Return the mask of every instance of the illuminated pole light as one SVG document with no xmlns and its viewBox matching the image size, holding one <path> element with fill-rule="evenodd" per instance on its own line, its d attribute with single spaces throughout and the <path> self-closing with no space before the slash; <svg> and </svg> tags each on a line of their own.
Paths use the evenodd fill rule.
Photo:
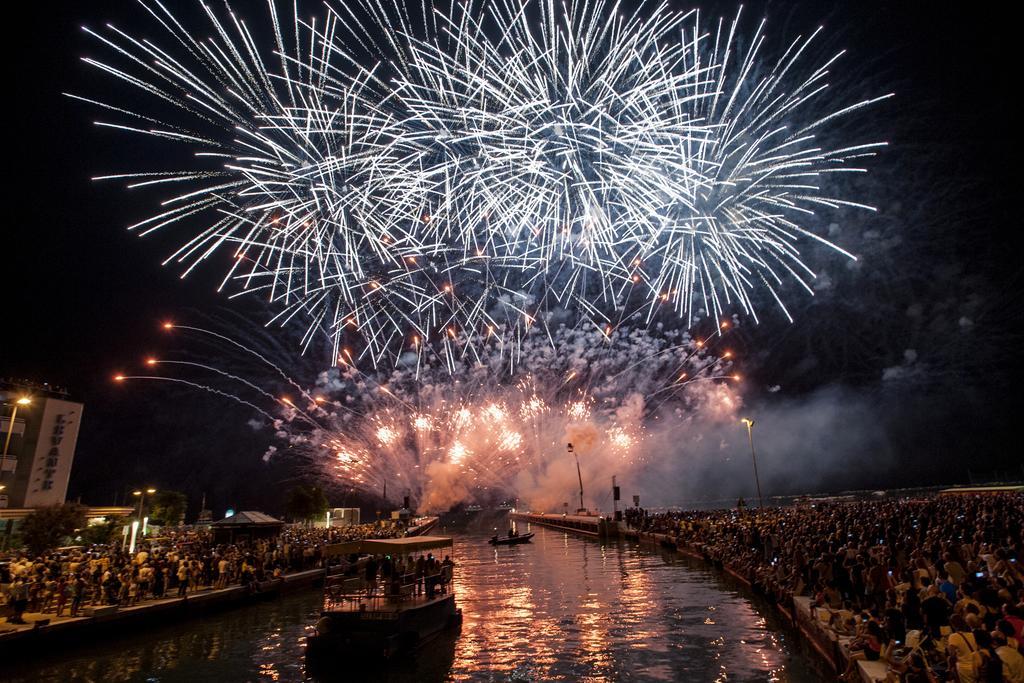
<svg viewBox="0 0 1024 683">
<path fill-rule="evenodd" d="M 26 406 L 31 404 L 31 399 L 28 397 L 20 397 L 14 402 L 2 453 L 0 457 L 0 479 L 2 479 L 10 442 L 12 437 L 15 422 L 18 410 L 20 406 Z"/>
<path fill-rule="evenodd" d="M 148 494 L 152 495 L 157 492 L 155 488 L 150 487 L 144 490 L 137 490 L 133 491 L 133 495 L 139 499 L 137 515 L 137 520 L 141 520 L 143 516 L 143 509 L 145 496 Z"/>
<path fill-rule="evenodd" d="M 572 443 L 567 443 L 567 451 L 574 456 L 578 475 L 579 485 L 580 509 L 577 511 L 581 513 L 586 512 L 584 502 L 584 491 L 580 466 L 578 458 L 578 454 L 575 450 Z"/>
<path fill-rule="evenodd" d="M 129 549 L 129 555 L 134 554 L 136 543 L 136 538 L 140 525 L 138 520 L 133 520 L 131 524 L 131 531 Z"/>
<path fill-rule="evenodd" d="M 747 418 L 742 418 L 741 421 L 747 428 L 749 442 L 751 453 L 757 493 L 758 496 L 759 508 L 763 508 L 763 503 L 757 468 L 756 457 L 752 435 L 752 428 L 755 423 L 754 420 Z"/>
</svg>

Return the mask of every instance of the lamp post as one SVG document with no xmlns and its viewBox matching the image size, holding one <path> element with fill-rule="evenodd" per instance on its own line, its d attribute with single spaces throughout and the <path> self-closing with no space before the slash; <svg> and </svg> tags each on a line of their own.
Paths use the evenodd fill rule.
<svg viewBox="0 0 1024 683">
<path fill-rule="evenodd" d="M 579 483 L 580 507 L 578 512 L 582 512 L 585 511 L 584 500 L 584 492 L 582 479 L 578 456 L 574 448 L 572 443 L 567 443 L 567 451 L 574 456 L 576 464 Z"/>
<path fill-rule="evenodd" d="M 763 508 L 763 503 L 759 481 L 754 444 L 752 436 L 752 428 L 755 422 L 751 419 L 747 418 L 743 418 L 741 421 L 747 428 L 752 460 L 759 505 L 759 508 Z"/>
<path fill-rule="evenodd" d="M 5 438 L 2 456 L 0 456 L 0 478 L 3 477 L 4 470 L 3 465 L 6 461 L 10 442 L 12 437 L 14 425 L 19 407 L 31 404 L 31 399 L 27 397 L 21 397 L 14 402 L 7 433 Z"/>
<path fill-rule="evenodd" d="M 144 490 L 137 490 L 133 491 L 133 495 L 139 498 L 138 513 L 137 517 L 140 524 L 141 524 L 144 501 L 146 494 L 152 494 L 156 493 L 156 489 L 151 487 Z"/>
</svg>

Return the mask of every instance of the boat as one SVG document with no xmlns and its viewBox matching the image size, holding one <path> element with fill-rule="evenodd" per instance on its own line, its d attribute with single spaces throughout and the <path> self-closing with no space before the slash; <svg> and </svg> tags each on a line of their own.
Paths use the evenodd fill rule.
<svg viewBox="0 0 1024 683">
<path fill-rule="evenodd" d="M 532 538 L 535 534 L 531 532 L 523 535 L 502 537 L 494 536 L 488 541 L 489 544 L 494 545 L 513 545 L 525 543 L 529 543 Z"/>
<path fill-rule="evenodd" d="M 325 581 L 324 606 L 314 634 L 307 638 L 307 663 L 315 670 L 342 664 L 350 667 L 352 660 L 368 663 L 396 658 L 413 652 L 449 629 L 458 627 L 462 620 L 461 610 L 456 604 L 452 579 L 453 566 L 443 566 L 440 573 L 424 579 L 422 593 L 416 594 L 415 578 L 411 574 L 387 586 L 369 585 L 360 577 L 333 576 Z M 361 554 L 401 557 L 422 555 L 428 551 L 453 546 L 451 537 L 418 536 L 390 539 L 370 539 L 327 546 L 325 556 Z"/>
</svg>

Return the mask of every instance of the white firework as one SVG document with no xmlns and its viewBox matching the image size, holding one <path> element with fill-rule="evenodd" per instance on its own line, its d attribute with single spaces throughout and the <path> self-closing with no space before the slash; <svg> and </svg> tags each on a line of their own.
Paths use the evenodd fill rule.
<svg viewBox="0 0 1024 683">
<path fill-rule="evenodd" d="M 832 147 L 820 135 L 833 122 L 891 96 L 885 95 L 834 108 L 837 95 L 826 80 L 842 51 L 820 64 L 807 66 L 807 55 L 822 29 L 793 40 L 775 61 L 766 55 L 765 21 L 761 21 L 753 35 L 744 37 L 745 51 L 738 46 L 741 20 L 739 11 L 731 23 L 719 20 L 709 38 L 697 43 L 692 53 L 700 63 L 712 64 L 713 79 L 700 81 L 700 96 L 688 99 L 691 114 L 714 130 L 713 136 L 692 139 L 686 146 L 686 162 L 697 180 L 659 212 L 660 223 L 653 225 L 633 278 L 640 283 L 652 305 L 669 303 L 681 314 L 707 313 L 716 319 L 730 305 L 756 317 L 754 293 L 766 290 L 788 318 L 789 314 L 777 288 L 790 277 L 813 296 L 809 282 L 816 275 L 801 257 L 800 244 L 808 239 L 820 242 L 849 258 L 856 257 L 814 230 L 822 223 L 814 217 L 816 209 L 847 207 L 874 211 L 873 207 L 830 194 L 829 174 L 866 172 L 860 163 L 887 143 L 875 142 Z"/>
<path fill-rule="evenodd" d="M 773 293 L 787 276 L 805 284 L 814 273 L 800 258 L 800 241 L 820 238 L 808 224 L 816 207 L 862 206 L 827 194 L 827 173 L 852 170 L 850 160 L 872 153 L 873 144 L 826 149 L 814 135 L 830 121 L 871 101 L 821 114 L 825 75 L 833 59 L 797 78 L 809 40 L 797 40 L 774 65 L 765 61 L 761 27 L 742 56 L 735 47 L 738 21 L 704 33 L 696 12 L 678 13 L 662 5 L 643 5 L 627 17 L 606 0 L 489 0 L 441 5 L 363 0 L 328 7 L 323 21 L 299 19 L 297 8 L 284 14 L 269 0 L 268 48 L 228 6 L 225 17 L 202 5 L 212 37 L 200 39 L 157 0 L 137 0 L 163 30 L 168 45 L 135 38 L 111 25 L 94 35 L 115 53 L 113 61 L 85 61 L 144 93 L 152 104 L 114 105 L 88 99 L 119 119 L 103 125 L 190 146 L 195 152 L 179 171 L 162 169 L 102 176 L 129 179 L 131 185 L 176 188 L 156 214 L 130 227 L 142 233 L 180 228 L 186 236 L 172 258 L 188 273 L 204 261 L 230 255 L 223 284 L 239 293 L 258 292 L 280 306 L 279 320 L 305 319 L 307 345 L 320 331 L 374 362 L 440 346 L 450 365 L 495 333 L 515 346 L 561 308 L 613 327 L 644 309 L 649 320 L 664 306 L 689 319 L 702 313 L 718 318 L 730 305 L 752 313 L 757 290 Z"/>
</svg>

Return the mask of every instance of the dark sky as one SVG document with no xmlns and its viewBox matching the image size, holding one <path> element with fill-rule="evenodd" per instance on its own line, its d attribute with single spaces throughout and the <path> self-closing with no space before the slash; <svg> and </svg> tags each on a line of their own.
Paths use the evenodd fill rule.
<svg viewBox="0 0 1024 683">
<path fill-rule="evenodd" d="M 175 242 L 173 236 L 142 240 L 125 232 L 126 225 L 147 215 L 152 205 L 115 183 L 91 183 L 90 176 L 126 168 L 155 152 L 132 138 L 91 126 L 97 112 L 61 96 L 62 91 L 102 95 L 110 85 L 79 61 L 79 56 L 104 54 L 79 28 L 109 22 L 155 34 L 143 11 L 128 1 L 96 3 L 29 3 L 25 8 L 31 15 L 8 27 L 8 145 L 9 152 L 7 219 L 2 246 L 5 288 L 0 374 L 66 385 L 87 408 L 70 492 L 96 504 L 110 503 L 127 487 L 151 482 L 214 498 L 217 506 L 254 505 L 274 510 L 284 471 L 270 471 L 258 462 L 266 439 L 245 428 L 246 411 L 201 397 L 155 391 L 144 398 L 111 385 L 110 376 L 167 346 L 156 325 L 165 317 L 217 315 L 223 306 L 260 319 L 263 314 L 214 292 L 218 273 L 206 271 L 181 281 L 176 271 L 158 265 Z M 1010 100 L 1019 79 L 1016 36 L 1011 36 L 1010 21 L 951 2 L 857 2 L 843 3 L 756 3 L 747 10 L 769 15 L 775 35 L 805 32 L 824 21 L 831 37 L 851 51 L 849 66 L 870 92 L 897 91 L 897 100 L 885 108 L 894 143 L 882 171 L 893 188 L 908 180 L 905 203 L 928 217 L 926 229 L 946 251 L 929 253 L 918 267 L 934 281 L 924 294 L 944 290 L 940 265 L 959 264 L 962 272 L 981 271 L 984 281 L 975 291 L 1005 307 L 1006 317 L 989 315 L 1002 334 L 981 334 L 963 353 L 990 358 L 967 368 L 974 395 L 971 407 L 959 407 L 949 394 L 957 384 L 943 385 L 942 415 L 960 415 L 953 446 L 935 454 L 935 434 L 948 435 L 950 424 L 931 426 L 935 391 L 918 403 L 901 399 L 909 432 L 895 436 L 907 470 L 892 475 L 892 483 L 962 480 L 967 461 L 977 470 L 1011 467 L 1020 451 L 1012 443 L 1012 388 L 1021 320 L 1020 235 L 1009 171 L 1018 146 L 1018 109 Z M 829 362 L 791 383 L 804 390 L 846 378 L 836 362 Z M 766 384 L 788 375 L 779 359 L 756 369 Z M 890 346 L 897 357 L 906 347 L 897 328 Z M 704 5 L 703 10 L 732 14 L 735 4 Z M 926 177 L 941 178 L 941 185 L 909 181 Z M 841 336 L 854 319 L 828 332 Z M 251 8 L 262 20 L 262 2 Z M 861 383 L 879 367 L 852 381 Z M 948 287 L 961 287 L 952 275 Z"/>
</svg>

